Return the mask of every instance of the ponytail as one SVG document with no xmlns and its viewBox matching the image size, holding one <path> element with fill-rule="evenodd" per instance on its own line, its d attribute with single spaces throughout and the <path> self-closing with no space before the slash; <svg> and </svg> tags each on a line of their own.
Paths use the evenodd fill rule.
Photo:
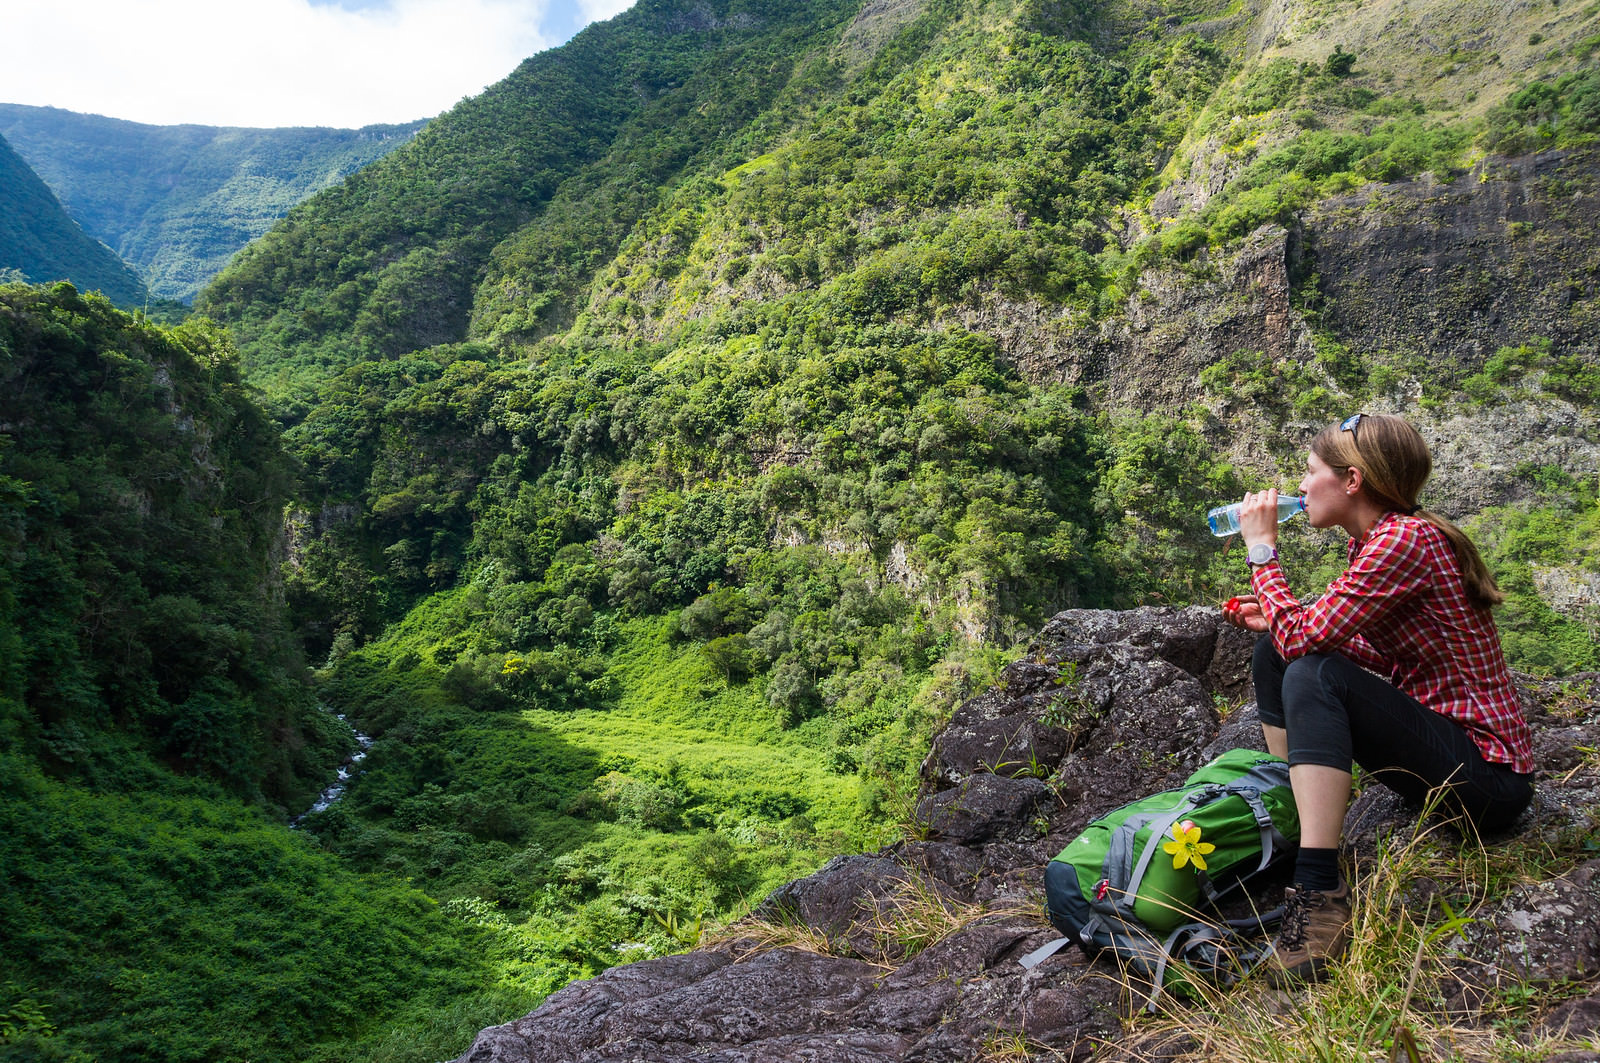
<svg viewBox="0 0 1600 1063">
<path fill-rule="evenodd" d="M 1425 509 L 1417 509 L 1415 516 L 1432 524 L 1440 530 L 1449 541 L 1459 564 L 1468 601 L 1476 608 L 1487 611 L 1503 603 L 1506 596 L 1499 588 L 1489 568 L 1468 535 L 1447 519 Z"/>
</svg>

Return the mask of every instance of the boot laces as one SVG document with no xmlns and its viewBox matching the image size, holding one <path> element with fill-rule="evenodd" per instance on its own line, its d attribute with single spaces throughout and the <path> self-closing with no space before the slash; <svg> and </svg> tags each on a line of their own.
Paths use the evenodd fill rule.
<svg viewBox="0 0 1600 1063">
<path fill-rule="evenodd" d="M 1279 935 L 1280 944 L 1287 948 L 1296 948 L 1304 943 L 1311 909 L 1321 907 L 1324 901 L 1324 895 L 1317 891 L 1308 891 L 1298 890 L 1286 898 Z"/>
</svg>

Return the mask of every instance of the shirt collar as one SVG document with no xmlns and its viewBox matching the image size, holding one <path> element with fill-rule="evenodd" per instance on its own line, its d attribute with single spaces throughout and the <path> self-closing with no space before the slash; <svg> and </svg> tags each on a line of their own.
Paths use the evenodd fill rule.
<svg viewBox="0 0 1600 1063">
<path fill-rule="evenodd" d="M 1349 549 L 1352 555 L 1358 550 L 1365 545 L 1375 531 L 1392 520 L 1405 515 L 1401 511 L 1392 509 L 1383 513 L 1367 530 L 1362 536 L 1350 540 Z"/>
</svg>

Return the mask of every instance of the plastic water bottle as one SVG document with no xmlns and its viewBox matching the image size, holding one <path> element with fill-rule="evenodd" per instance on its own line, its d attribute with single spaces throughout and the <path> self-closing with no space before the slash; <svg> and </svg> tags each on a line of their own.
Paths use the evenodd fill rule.
<svg viewBox="0 0 1600 1063">
<path fill-rule="evenodd" d="M 1220 537 L 1239 532 L 1239 513 L 1243 503 L 1237 502 L 1228 505 L 1215 508 L 1209 511 L 1206 518 L 1213 534 Z M 1304 512 L 1305 506 L 1303 496 L 1280 495 L 1277 500 L 1277 523 L 1283 523 L 1298 513 Z"/>
</svg>

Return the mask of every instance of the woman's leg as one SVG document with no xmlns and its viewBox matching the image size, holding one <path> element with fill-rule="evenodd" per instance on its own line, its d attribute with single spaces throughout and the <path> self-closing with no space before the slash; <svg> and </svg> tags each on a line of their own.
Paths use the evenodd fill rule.
<svg viewBox="0 0 1600 1063">
<path fill-rule="evenodd" d="M 1355 762 L 1410 801 L 1421 803 L 1434 787 L 1448 787 L 1446 799 L 1483 829 L 1504 826 L 1515 820 L 1531 798 L 1531 781 L 1505 765 L 1488 763 L 1462 725 L 1427 708 L 1382 679 L 1338 654 L 1314 655 L 1283 663 L 1266 637 L 1257 643 L 1253 667 L 1259 712 L 1269 748 L 1295 766 L 1316 765 L 1347 773 Z M 1275 738 L 1282 742 L 1282 752 L 1273 748 Z"/>
<path fill-rule="evenodd" d="M 1300 822 L 1302 848 L 1330 850 L 1339 847 L 1352 787 L 1352 772 L 1315 764 L 1291 764 L 1290 777 Z"/>
<path fill-rule="evenodd" d="M 1254 649 L 1253 674 L 1263 732 L 1269 751 L 1291 762 L 1290 779 L 1302 828 L 1293 885 L 1286 890 L 1280 927 L 1264 969 L 1269 981 L 1283 987 L 1321 979 L 1329 963 L 1345 953 L 1351 933 L 1352 912 L 1349 889 L 1342 881 L 1338 863 L 1338 849 L 1351 788 L 1351 769 L 1323 763 L 1296 763 L 1291 746 L 1290 715 L 1298 721 L 1300 713 L 1285 713 L 1285 701 L 1296 696 L 1295 688 L 1285 683 L 1290 668 L 1274 651 L 1269 637 L 1263 637 Z M 1301 736 L 1296 729 L 1293 746 L 1299 749 Z"/>
<path fill-rule="evenodd" d="M 1370 775 L 1414 803 L 1422 803 L 1439 787 L 1450 811 L 1463 814 L 1482 830 L 1504 826 L 1515 820 L 1531 798 L 1531 782 L 1504 765 L 1487 762 L 1464 726 L 1428 708 L 1340 654 L 1307 656 L 1287 664 L 1282 692 L 1291 765 L 1319 765 L 1348 772 L 1352 762 L 1360 764 Z"/>
<path fill-rule="evenodd" d="M 1302 849 L 1333 850 L 1339 845 L 1351 787 L 1351 774 L 1348 764 L 1342 769 L 1322 763 L 1296 763 L 1291 759 L 1284 705 L 1284 682 L 1287 665 L 1274 650 L 1269 636 L 1263 636 L 1257 643 L 1252 664 L 1252 672 L 1265 743 L 1272 754 L 1291 762 L 1291 781 L 1300 820 Z M 1297 881 L 1303 881 L 1304 875 L 1297 875 Z"/>
</svg>

